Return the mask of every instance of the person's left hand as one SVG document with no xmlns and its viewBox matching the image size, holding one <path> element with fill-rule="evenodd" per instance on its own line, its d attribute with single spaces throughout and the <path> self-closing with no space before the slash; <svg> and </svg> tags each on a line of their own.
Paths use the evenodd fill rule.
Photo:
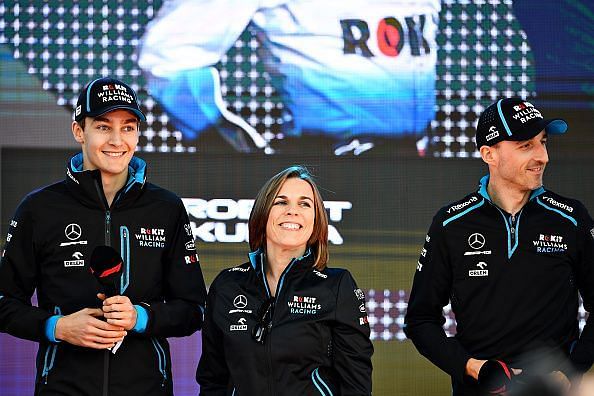
<svg viewBox="0 0 594 396">
<path fill-rule="evenodd" d="M 564 395 L 568 393 L 571 387 L 571 382 L 567 376 L 561 371 L 554 371 L 549 374 L 549 376 L 555 384 L 557 384 Z"/>
<path fill-rule="evenodd" d="M 102 309 L 104 313 L 107 323 L 122 327 L 126 330 L 132 330 L 136 324 L 137 317 L 137 313 L 135 308 L 128 297 L 126 296 L 119 295 L 106 298 L 104 294 L 99 293 L 97 297 L 103 301 Z"/>
</svg>

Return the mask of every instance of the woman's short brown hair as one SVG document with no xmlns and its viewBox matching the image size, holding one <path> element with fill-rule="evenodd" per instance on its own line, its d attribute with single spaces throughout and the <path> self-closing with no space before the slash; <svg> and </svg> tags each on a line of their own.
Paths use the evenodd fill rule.
<svg viewBox="0 0 594 396">
<path fill-rule="evenodd" d="M 249 219 L 249 239 L 250 249 L 254 251 L 261 249 L 265 250 L 266 246 L 266 227 L 269 214 L 275 199 L 282 186 L 287 179 L 294 178 L 298 178 L 307 182 L 312 188 L 314 195 L 314 211 L 315 215 L 312 233 L 307 244 L 315 258 L 314 267 L 319 270 L 324 269 L 327 263 L 329 255 L 328 250 L 328 218 L 324 206 L 322 198 L 312 176 L 306 168 L 300 165 L 294 165 L 280 172 L 268 180 L 260 190 L 255 200 Z"/>
</svg>

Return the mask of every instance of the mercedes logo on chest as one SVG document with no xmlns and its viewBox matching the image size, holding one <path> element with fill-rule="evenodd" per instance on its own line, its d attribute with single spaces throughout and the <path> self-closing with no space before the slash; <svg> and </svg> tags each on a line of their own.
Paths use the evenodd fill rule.
<svg viewBox="0 0 594 396">
<path fill-rule="evenodd" d="M 81 227 L 77 224 L 76 223 L 72 223 L 68 225 L 67 225 L 65 229 L 65 235 L 68 239 L 72 241 L 77 239 L 81 237 L 82 233 Z"/>
<path fill-rule="evenodd" d="M 469 236 L 468 241 L 469 246 L 473 249 L 477 250 L 482 248 L 485 244 L 485 239 L 483 235 L 479 233 L 474 233 Z"/>
<path fill-rule="evenodd" d="M 241 309 L 245 308 L 247 305 L 247 299 L 245 295 L 239 295 L 234 298 L 233 303 L 236 308 Z"/>
</svg>

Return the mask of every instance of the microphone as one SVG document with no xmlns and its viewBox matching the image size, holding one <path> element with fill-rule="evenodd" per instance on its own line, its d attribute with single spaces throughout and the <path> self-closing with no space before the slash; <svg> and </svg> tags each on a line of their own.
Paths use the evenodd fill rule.
<svg viewBox="0 0 594 396">
<path fill-rule="evenodd" d="M 115 295 L 119 295 L 120 277 L 121 276 L 123 260 L 118 252 L 110 246 L 101 245 L 95 247 L 91 255 L 90 264 L 90 270 L 91 272 L 103 287 L 103 291 L 107 298 Z M 113 354 L 115 354 L 123 342 L 119 341 L 112 347 L 107 349 Z"/>
<path fill-rule="evenodd" d="M 113 248 L 109 246 L 100 245 L 100 246 L 95 247 L 91 255 L 90 264 L 90 271 L 92 273 L 102 286 L 106 297 L 110 297 L 115 295 L 119 295 L 120 278 L 122 270 L 123 261 L 119 253 Z"/>
</svg>

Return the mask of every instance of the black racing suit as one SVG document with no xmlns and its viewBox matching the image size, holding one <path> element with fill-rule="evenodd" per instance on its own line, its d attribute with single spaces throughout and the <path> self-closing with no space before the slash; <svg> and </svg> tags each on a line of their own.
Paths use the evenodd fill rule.
<svg viewBox="0 0 594 396">
<path fill-rule="evenodd" d="M 300 259 L 293 259 L 279 279 L 271 322 L 272 326 L 262 345 L 252 338 L 252 333 L 262 313 L 261 309 L 270 296 L 264 270 L 264 255 L 259 251 L 250 254 L 250 262 L 221 272 L 210 287 L 202 336 L 202 355 L 197 371 L 197 380 L 201 388 L 201 395 L 325 395 L 370 395 L 373 347 L 369 337 L 370 333 L 365 306 L 365 297 L 347 270 L 330 268 L 319 271 L 312 268 L 314 254 L 308 253 Z"/>
<path fill-rule="evenodd" d="M 549 366 L 547 370 L 567 370 L 568 356 L 577 370 L 584 371 L 591 366 L 594 355 L 594 329 L 591 315 L 580 337 L 578 325 L 578 289 L 583 299 L 586 310 L 590 312 L 594 298 L 594 222 L 580 202 L 562 197 L 541 187 L 533 191 L 527 204 L 513 217 L 495 205 L 487 194 L 488 175 L 482 179 L 479 191 L 441 209 L 434 218 L 418 262 L 405 320 L 405 332 L 422 354 L 452 377 L 454 394 L 476 394 L 476 383 L 464 374 L 467 359 L 500 359 L 515 368 L 523 368 L 528 375 L 531 368 Z M 442 327 L 445 321 L 442 310 L 450 301 L 457 323 L 456 337 L 447 337 Z"/>
<path fill-rule="evenodd" d="M 186 211 L 180 199 L 172 193 L 145 181 L 145 162 L 137 158 L 131 158 L 128 182 L 117 194 L 111 207 L 107 206 L 99 171 L 82 171 L 82 155 L 78 154 L 68 163 L 66 180 L 30 193 L 19 206 L 9 228 L 6 246 L 0 266 L 0 330 L 20 338 L 36 341 L 40 343 L 36 363 L 36 395 L 169 395 L 173 392 L 167 336 L 189 336 L 201 327 L 206 294 L 205 287 Z M 110 245 L 118 251 L 123 259 L 120 294 L 128 296 L 148 320 L 142 330 L 129 331 L 117 353 L 75 346 L 65 342 L 50 342 L 56 327 L 47 329 L 53 315 L 67 315 L 88 307 L 94 308 L 102 306 L 95 294 L 103 290 L 89 270 L 89 261 L 94 248 L 99 245 Z M 31 305 L 31 297 L 36 289 L 39 308 Z"/>
</svg>

